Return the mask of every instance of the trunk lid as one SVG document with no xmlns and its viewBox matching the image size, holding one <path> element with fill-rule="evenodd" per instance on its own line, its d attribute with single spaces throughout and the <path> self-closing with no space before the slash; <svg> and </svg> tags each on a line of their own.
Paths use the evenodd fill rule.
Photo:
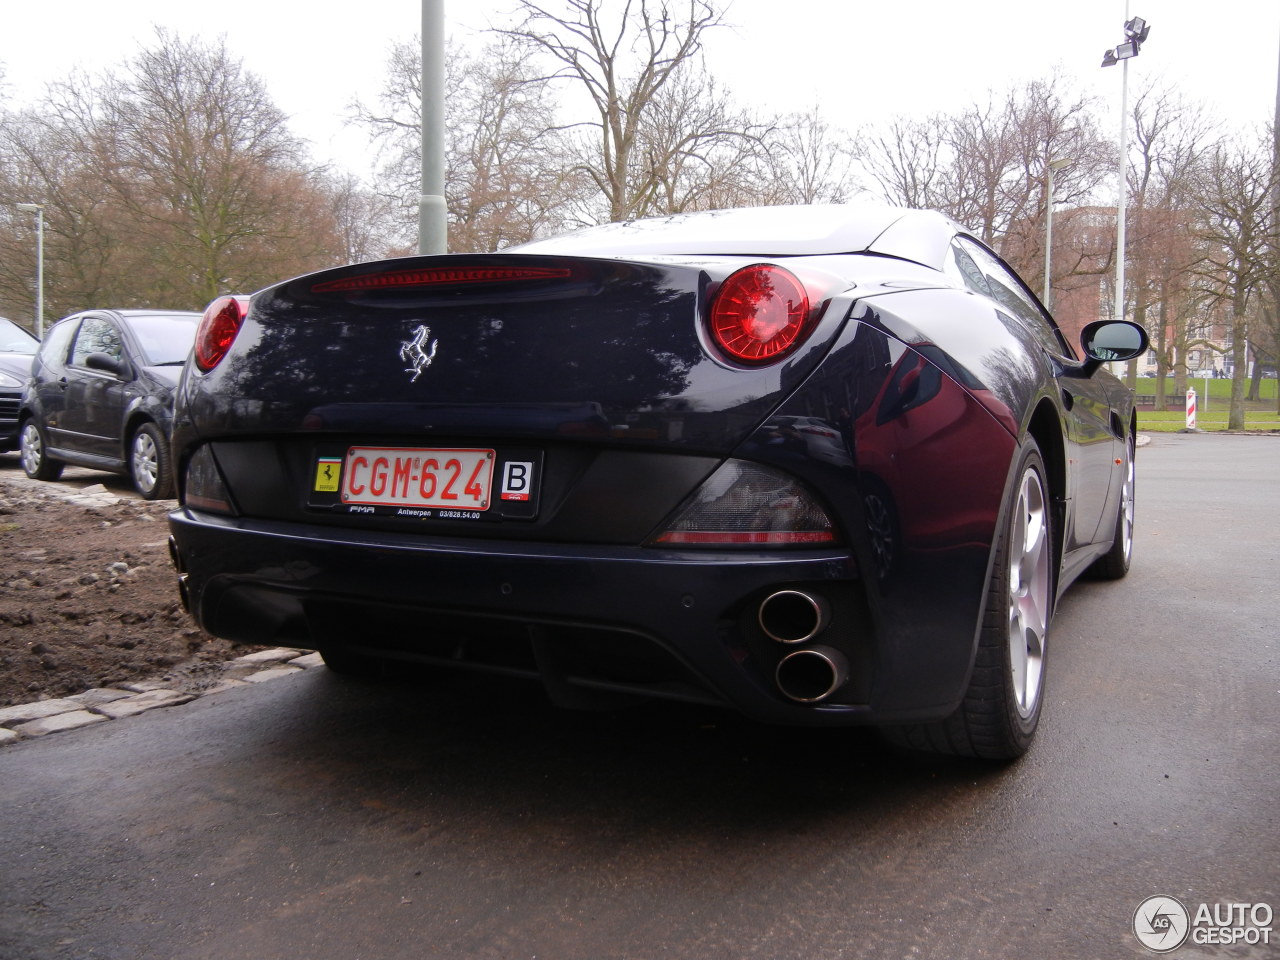
<svg viewBox="0 0 1280 960">
<path fill-rule="evenodd" d="M 822 304 L 825 313 L 801 349 L 781 363 L 753 368 L 735 367 L 714 356 L 705 339 L 703 309 L 720 280 L 749 261 L 723 258 L 696 264 L 497 254 L 414 258 L 350 266 L 291 280 L 259 292 L 228 356 L 189 397 L 195 430 L 207 436 L 305 431 L 351 435 L 504 437 L 513 440 L 581 439 L 722 453 L 732 450 L 817 365 L 837 333 L 848 302 Z"/>
</svg>

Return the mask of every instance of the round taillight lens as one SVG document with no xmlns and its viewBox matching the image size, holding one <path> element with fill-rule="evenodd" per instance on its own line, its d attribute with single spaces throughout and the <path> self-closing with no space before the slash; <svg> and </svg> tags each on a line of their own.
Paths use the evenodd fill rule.
<svg viewBox="0 0 1280 960">
<path fill-rule="evenodd" d="M 213 301 L 206 309 L 198 328 L 194 345 L 194 356 L 197 367 L 203 372 L 211 371 L 225 356 L 241 327 L 248 311 L 249 299 L 241 297 L 225 296 Z"/>
<path fill-rule="evenodd" d="M 810 312 L 810 301 L 805 288 L 795 276 L 781 267 L 769 264 L 755 264 L 733 273 L 721 285 L 712 302 L 709 317 L 709 326 L 715 344 L 733 359 L 746 364 L 762 364 L 779 359 L 800 342 L 806 333 Z"/>
</svg>

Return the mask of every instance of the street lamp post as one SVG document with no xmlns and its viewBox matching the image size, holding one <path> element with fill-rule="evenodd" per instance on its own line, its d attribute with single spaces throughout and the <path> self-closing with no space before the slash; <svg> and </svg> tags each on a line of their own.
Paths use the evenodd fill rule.
<svg viewBox="0 0 1280 960">
<path fill-rule="evenodd" d="M 1053 212 L 1054 200 L 1054 173 L 1072 162 L 1067 158 L 1050 160 L 1047 166 L 1046 230 L 1045 266 L 1044 271 L 1044 294 L 1042 302 L 1046 310 L 1051 310 L 1051 275 Z"/>
<path fill-rule="evenodd" d="M 43 317 L 44 313 L 43 304 L 43 262 L 44 258 L 43 247 L 43 205 L 32 203 L 20 203 L 15 206 L 19 211 L 27 213 L 35 213 L 37 217 L 37 253 L 36 282 L 35 331 L 38 338 L 43 338 Z"/>
<path fill-rule="evenodd" d="M 444 118 L 445 41 L 443 0 L 422 0 L 422 43 L 421 176 L 419 231 L 419 255 L 447 254 L 447 206 L 445 197 Z"/>
<path fill-rule="evenodd" d="M 1141 18 L 1128 19 L 1128 5 L 1126 0 L 1124 31 L 1126 39 L 1119 45 L 1104 52 L 1102 67 L 1108 67 L 1122 61 L 1122 90 L 1119 145 L 1119 174 L 1117 213 L 1117 262 L 1114 316 L 1116 320 L 1124 320 L 1125 263 L 1126 255 L 1127 150 L 1127 112 L 1128 60 L 1138 56 L 1142 44 L 1149 36 L 1150 26 Z"/>
</svg>

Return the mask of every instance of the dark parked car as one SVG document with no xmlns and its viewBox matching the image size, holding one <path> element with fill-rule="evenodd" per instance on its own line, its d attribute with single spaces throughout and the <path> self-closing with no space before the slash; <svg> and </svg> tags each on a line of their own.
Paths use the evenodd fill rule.
<svg viewBox="0 0 1280 960">
<path fill-rule="evenodd" d="M 41 344 L 38 339 L 22 327 L 8 319 L 0 317 L 0 452 L 14 450 L 18 444 L 18 415 L 24 389 L 31 370 L 32 358 Z"/>
<path fill-rule="evenodd" d="M 183 599 L 206 630 L 239 641 L 315 646 L 336 671 L 368 673 L 405 661 L 539 678 L 555 702 L 588 707 L 652 696 L 725 705 L 764 721 L 791 724 L 879 724 L 910 745 L 999 759 L 1025 751 L 1041 716 L 1050 621 L 1056 598 L 1084 571 L 1123 577 L 1132 547 L 1135 432 L 1133 397 L 1101 364 L 1140 355 L 1147 343 L 1141 328 L 1121 321 L 1090 324 L 1079 357 L 1025 284 L 967 230 L 935 213 L 878 207 L 815 206 L 714 212 L 605 226 L 497 254 L 410 258 L 336 268 L 209 306 L 179 392 L 173 434 L 181 507 L 170 516 Z"/>
<path fill-rule="evenodd" d="M 169 448 L 174 390 L 193 341 L 200 313 L 145 310 L 95 310 L 66 317 L 49 329 L 32 366 L 32 380 L 21 410 L 20 460 L 28 477 L 47 480 L 57 479 L 67 463 L 130 475 L 140 495 L 153 500 L 173 495 L 173 477 Z"/>
</svg>

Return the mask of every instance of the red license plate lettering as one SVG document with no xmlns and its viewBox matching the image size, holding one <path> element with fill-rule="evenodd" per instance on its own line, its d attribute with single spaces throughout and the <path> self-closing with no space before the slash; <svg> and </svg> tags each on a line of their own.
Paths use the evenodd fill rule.
<svg viewBox="0 0 1280 960">
<path fill-rule="evenodd" d="M 444 506 L 454 510 L 487 511 L 491 501 L 495 452 L 488 449 L 428 449 L 351 447 L 344 460 L 341 490 L 342 502 L 353 505 L 398 506 L 420 509 Z"/>
</svg>

